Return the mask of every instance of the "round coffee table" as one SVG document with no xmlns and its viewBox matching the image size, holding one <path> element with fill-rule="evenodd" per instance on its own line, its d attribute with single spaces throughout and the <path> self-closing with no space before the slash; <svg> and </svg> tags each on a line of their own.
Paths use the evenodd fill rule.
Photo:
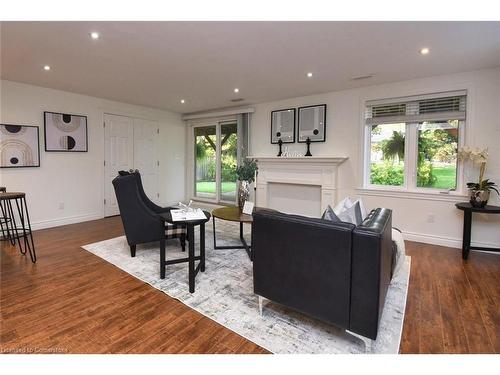
<svg viewBox="0 0 500 375">
<path fill-rule="evenodd" d="M 212 212 L 213 222 L 214 250 L 237 249 L 245 249 L 251 261 L 252 259 L 252 254 L 251 245 L 248 245 L 243 235 L 243 224 L 246 223 L 252 224 L 253 220 L 252 215 L 245 214 L 240 211 L 239 208 L 240 207 L 232 206 L 214 209 Z M 235 222 L 239 222 L 240 226 L 240 240 L 242 244 L 241 246 L 217 246 L 216 239 L 216 227 L 215 218 L 227 221 Z"/>
</svg>

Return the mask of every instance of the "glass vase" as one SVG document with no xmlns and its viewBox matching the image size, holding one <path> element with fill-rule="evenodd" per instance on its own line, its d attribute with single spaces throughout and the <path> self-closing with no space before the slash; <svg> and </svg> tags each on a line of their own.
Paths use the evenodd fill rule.
<svg viewBox="0 0 500 375">
<path fill-rule="evenodd" d="M 248 181 L 239 181 L 238 190 L 238 206 L 241 212 L 243 209 L 243 207 L 250 194 L 250 185 Z"/>
</svg>

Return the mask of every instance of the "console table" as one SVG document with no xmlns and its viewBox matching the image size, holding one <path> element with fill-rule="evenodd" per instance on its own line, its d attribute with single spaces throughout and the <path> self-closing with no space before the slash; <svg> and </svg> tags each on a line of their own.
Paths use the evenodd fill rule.
<svg viewBox="0 0 500 375">
<path fill-rule="evenodd" d="M 456 207 L 464 212 L 463 236 L 462 251 L 462 258 L 467 261 L 470 250 L 489 251 L 496 252 L 500 252 L 500 248 L 479 247 L 475 246 L 471 246 L 471 235 L 472 213 L 493 214 L 500 214 L 500 207 L 496 206 L 491 206 L 487 205 L 483 208 L 477 207 L 473 207 L 470 203 L 466 202 L 462 202 L 460 203 L 456 203 Z"/>
</svg>

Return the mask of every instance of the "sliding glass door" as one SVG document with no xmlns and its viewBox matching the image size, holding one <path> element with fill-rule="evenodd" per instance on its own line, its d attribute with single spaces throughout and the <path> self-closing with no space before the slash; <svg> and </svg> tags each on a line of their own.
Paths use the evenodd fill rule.
<svg viewBox="0 0 500 375">
<path fill-rule="evenodd" d="M 221 142 L 220 141 L 221 156 L 220 160 L 221 170 L 221 175 L 219 188 L 220 194 L 220 200 L 224 202 L 229 202 L 233 203 L 236 202 L 237 180 L 236 172 L 237 162 L 237 124 L 235 123 L 220 124 Z"/>
<path fill-rule="evenodd" d="M 234 204 L 236 202 L 237 180 L 236 176 L 237 158 L 237 125 L 235 121 L 230 122 L 223 122 L 212 125 L 194 126 L 194 148 L 195 152 L 194 173 L 194 194 L 196 198 L 218 202 Z"/>
<path fill-rule="evenodd" d="M 201 198 L 217 200 L 216 181 L 217 144 L 217 129 L 215 125 L 211 126 L 195 127 L 194 130 L 195 152 L 195 196 Z"/>
</svg>

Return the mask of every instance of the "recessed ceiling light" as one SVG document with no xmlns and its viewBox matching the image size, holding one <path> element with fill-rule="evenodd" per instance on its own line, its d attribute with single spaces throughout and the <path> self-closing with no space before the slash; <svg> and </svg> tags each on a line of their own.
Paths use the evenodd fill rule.
<svg viewBox="0 0 500 375">
<path fill-rule="evenodd" d="M 419 52 L 421 53 L 419 54 L 425 55 L 429 54 L 430 50 L 429 48 L 425 47 L 423 48 L 421 48 Z"/>
<path fill-rule="evenodd" d="M 46 71 L 52 70 L 50 69 L 52 68 L 48 65 L 46 65 L 42 68 Z"/>
<path fill-rule="evenodd" d="M 186 102 L 184 101 L 186 100 L 182 99 L 180 100 L 181 104 L 184 104 Z"/>
<path fill-rule="evenodd" d="M 309 72 L 305 75 L 309 78 L 313 77 L 313 73 L 311 72 Z"/>
<path fill-rule="evenodd" d="M 90 32 L 90 34 L 89 34 L 91 38 L 92 39 L 96 40 L 100 38 L 100 34 L 97 32 Z"/>
<path fill-rule="evenodd" d="M 237 89 L 236 87 L 234 90 L 235 93 L 238 93 L 239 91 L 238 87 Z"/>
</svg>

